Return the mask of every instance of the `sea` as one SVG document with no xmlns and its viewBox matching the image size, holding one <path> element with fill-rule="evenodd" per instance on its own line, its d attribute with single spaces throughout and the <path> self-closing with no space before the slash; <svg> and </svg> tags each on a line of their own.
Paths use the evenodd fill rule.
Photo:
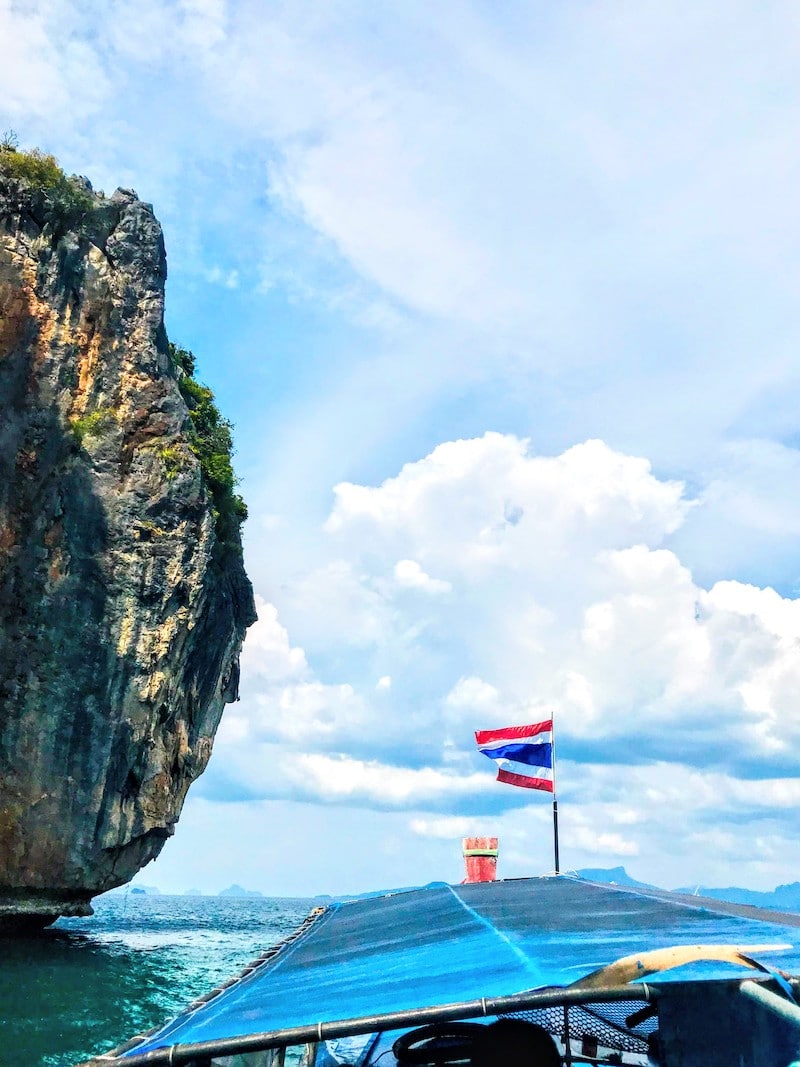
<svg viewBox="0 0 800 1067">
<path fill-rule="evenodd" d="M 62 919 L 38 936 L 0 939 L 0 1067 L 69 1067 L 170 1019 L 197 997 L 238 973 L 252 958 L 296 929 L 315 904 L 314 900 L 259 897 L 175 896 L 118 892 L 95 899 L 93 917 Z"/>
</svg>

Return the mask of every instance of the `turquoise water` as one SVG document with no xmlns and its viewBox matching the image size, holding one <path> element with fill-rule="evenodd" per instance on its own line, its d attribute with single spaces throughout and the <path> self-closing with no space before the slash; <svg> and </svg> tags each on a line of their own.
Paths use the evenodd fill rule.
<svg viewBox="0 0 800 1067">
<path fill-rule="evenodd" d="M 66 1067 L 106 1050 L 178 1013 L 187 1003 L 236 973 L 259 952 L 295 929 L 313 906 L 313 901 L 272 898 L 180 897 L 121 894 L 96 900 L 94 917 L 62 921 L 35 938 L 0 940 L 0 1063 L 5 1067 Z"/>
</svg>

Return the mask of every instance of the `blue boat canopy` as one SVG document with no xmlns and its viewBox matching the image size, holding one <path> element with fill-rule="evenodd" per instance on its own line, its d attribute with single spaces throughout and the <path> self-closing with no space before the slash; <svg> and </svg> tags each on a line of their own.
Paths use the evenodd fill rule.
<svg viewBox="0 0 800 1067">
<path fill-rule="evenodd" d="M 567 986 L 621 957 L 677 945 L 727 944 L 746 947 L 768 968 L 800 974 L 800 916 L 766 912 L 697 898 L 619 889 L 562 876 L 454 886 L 439 884 L 336 904 L 325 909 L 288 944 L 207 1002 L 190 1009 L 125 1052 L 128 1057 L 177 1044 L 188 1045 L 313 1024 L 508 995 L 546 987 Z M 694 979 L 744 976 L 749 973 L 728 963 L 697 962 L 675 974 Z"/>
</svg>

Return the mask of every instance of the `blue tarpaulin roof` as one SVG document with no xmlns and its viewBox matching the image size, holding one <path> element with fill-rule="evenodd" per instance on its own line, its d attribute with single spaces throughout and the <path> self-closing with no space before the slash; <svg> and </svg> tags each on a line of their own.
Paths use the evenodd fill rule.
<svg viewBox="0 0 800 1067">
<path fill-rule="evenodd" d="M 458 886 L 440 884 L 333 905 L 278 954 L 207 1003 L 176 1018 L 126 1054 L 133 1055 L 174 1044 L 188 1044 L 317 1023 L 505 995 L 536 988 L 567 985 L 620 957 L 661 947 L 698 944 L 783 945 L 780 949 L 757 954 L 769 966 L 800 974 L 800 917 L 740 908 L 698 898 L 673 898 L 668 894 L 633 892 L 564 877 L 552 877 Z M 692 978 L 735 974 L 728 965 L 693 965 Z"/>
</svg>

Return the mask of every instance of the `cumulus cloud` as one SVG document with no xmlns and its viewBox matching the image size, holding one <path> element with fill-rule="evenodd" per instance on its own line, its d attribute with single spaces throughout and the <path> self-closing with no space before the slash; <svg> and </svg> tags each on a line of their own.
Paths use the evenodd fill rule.
<svg viewBox="0 0 800 1067">
<path fill-rule="evenodd" d="M 383 542 L 419 546 L 422 561 L 446 559 L 448 550 L 456 547 L 460 553 L 450 564 L 493 564 L 525 539 L 536 538 L 537 548 L 557 552 L 564 541 L 589 539 L 597 549 L 624 541 L 657 544 L 679 527 L 692 502 L 684 498 L 682 483 L 655 479 L 646 460 L 617 453 L 599 440 L 575 446 L 556 457 L 528 455 L 528 443 L 512 435 L 489 432 L 479 438 L 442 443 L 422 460 L 405 465 L 400 474 L 375 487 L 343 483 L 335 487 L 335 505 L 325 527 L 330 533 L 368 529 Z M 420 541 L 423 534 L 437 534 L 436 541 Z"/>
<path fill-rule="evenodd" d="M 342 755 L 335 758 L 318 754 L 298 757 L 290 775 L 297 782 L 312 783 L 310 791 L 323 798 L 350 801 L 359 800 L 371 806 L 419 807 L 429 803 L 440 804 L 444 798 L 473 797 L 489 790 L 491 786 L 485 775 L 475 774 L 462 776 L 431 768 L 414 769 L 390 766 L 373 761 L 354 760 Z"/>
<path fill-rule="evenodd" d="M 242 664 L 248 681 L 262 676 L 272 682 L 283 680 L 290 677 L 303 677 L 307 672 L 306 656 L 301 648 L 291 647 L 287 631 L 278 620 L 277 609 L 257 593 L 256 598 L 257 620 L 249 630 L 242 656 Z"/>
<path fill-rule="evenodd" d="M 686 857 L 729 821 L 756 825 L 753 863 L 768 868 L 778 842 L 794 838 L 800 725 L 795 696 L 800 680 L 800 605 L 775 591 L 728 579 L 704 589 L 669 546 L 670 538 L 701 504 L 680 483 L 657 478 L 646 462 L 593 441 L 544 457 L 513 436 L 490 433 L 478 439 L 448 442 L 378 486 L 339 485 L 325 526 L 328 558 L 279 589 L 280 618 L 290 617 L 303 649 L 293 647 L 273 607 L 260 604 L 260 620 L 246 649 L 244 698 L 221 737 L 225 762 L 252 794 L 415 812 L 408 825 L 414 835 L 443 842 L 470 833 L 502 834 L 512 871 L 533 847 L 545 858 L 549 815 L 545 797 L 495 784 L 493 767 L 474 749 L 473 730 L 556 715 L 563 838 L 586 864 L 634 857 L 668 879 L 662 853 Z M 448 588 L 423 597 L 432 573 Z M 265 778 L 263 771 L 274 759 L 280 767 Z M 730 861 L 723 848 L 716 870 Z M 689 828 L 679 841 L 674 827 Z M 352 634 L 347 657 L 340 651 Z"/>
<path fill-rule="evenodd" d="M 242 694 L 248 708 L 247 714 L 234 709 L 226 718 L 222 736 L 235 724 L 239 738 L 247 738 L 252 742 L 282 740 L 286 745 L 317 748 L 356 743 L 358 734 L 366 730 L 369 722 L 369 707 L 351 685 L 345 683 L 327 685 L 317 681 L 304 681 L 281 685 L 270 682 L 259 688 L 251 679 Z"/>
<path fill-rule="evenodd" d="M 215 770 L 199 786 L 199 793 L 217 800 L 235 801 L 279 798 L 346 805 L 379 810 L 414 810 L 479 812 L 494 788 L 492 777 L 475 772 L 466 774 L 440 767 L 409 767 L 374 759 L 355 758 L 341 752 L 329 754 L 318 751 L 314 735 L 309 733 L 278 737 L 277 741 L 264 741 L 240 730 L 241 719 L 234 716 L 233 723 L 226 721 L 218 734 Z"/>
</svg>

